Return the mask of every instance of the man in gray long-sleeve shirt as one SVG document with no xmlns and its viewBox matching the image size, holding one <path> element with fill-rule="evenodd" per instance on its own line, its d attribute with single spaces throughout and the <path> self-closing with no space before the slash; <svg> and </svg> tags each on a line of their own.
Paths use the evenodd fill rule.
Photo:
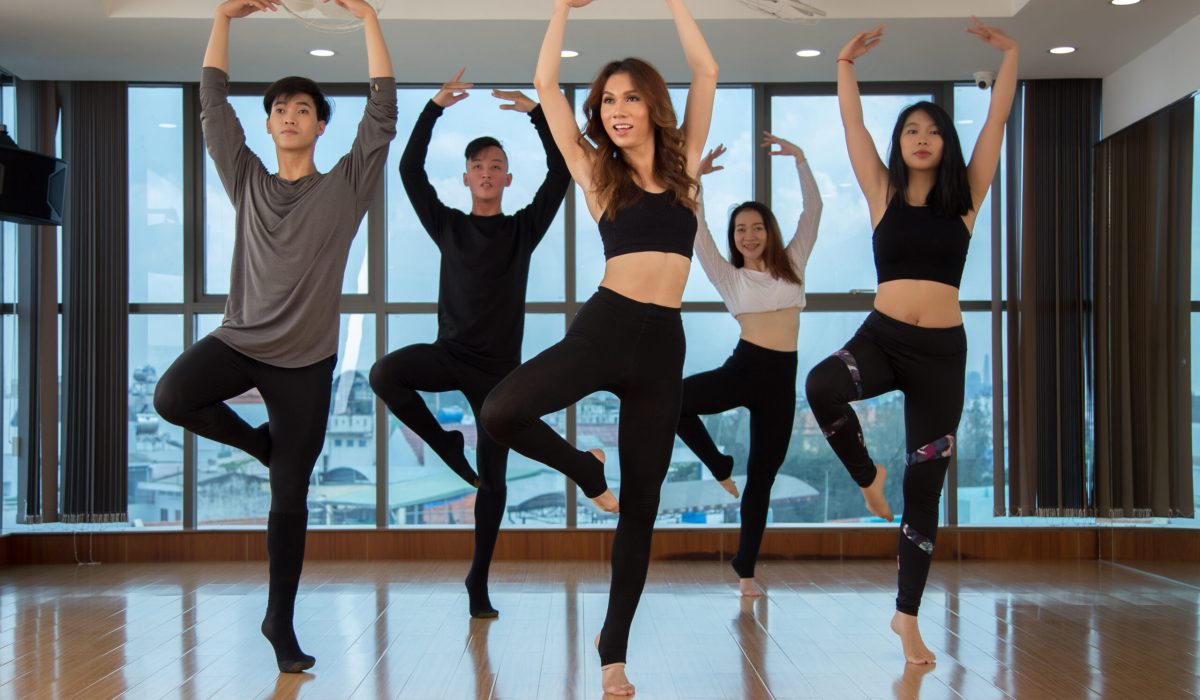
<svg viewBox="0 0 1200 700">
<path fill-rule="evenodd" d="M 229 0 L 218 7 L 204 63 L 200 92 L 201 122 L 207 148 L 236 213 L 236 235 L 229 293 L 222 326 L 187 349 L 163 375 L 156 388 L 155 407 L 162 417 L 197 434 L 246 451 L 270 467 L 271 505 L 267 535 L 270 581 L 267 611 L 260 630 L 272 644 L 280 672 L 297 673 L 312 667 L 316 660 L 301 650 L 291 624 L 305 546 L 308 482 L 324 441 L 337 348 L 340 289 L 351 242 L 371 202 L 396 131 L 396 89 L 388 54 L 374 9 L 362 0 L 336 0 L 365 24 L 371 92 L 351 150 L 327 173 L 318 173 L 313 158 L 316 142 L 329 120 L 329 106 L 316 83 L 304 78 L 285 78 L 272 85 L 264 99 L 268 129 L 275 143 L 280 172 L 271 175 L 246 144 L 241 124 L 228 100 L 228 37 L 231 20 L 260 11 L 275 11 L 281 0 Z M 253 429 L 223 402 L 253 388 L 259 390 L 267 409 L 268 423 Z"/>
</svg>

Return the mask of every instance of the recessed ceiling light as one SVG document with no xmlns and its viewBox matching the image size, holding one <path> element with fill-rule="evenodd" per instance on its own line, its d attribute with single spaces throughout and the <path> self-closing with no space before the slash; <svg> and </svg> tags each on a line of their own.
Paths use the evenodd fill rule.
<svg viewBox="0 0 1200 700">
<path fill-rule="evenodd" d="M 561 50 L 561 58 L 572 58 L 580 56 L 580 52 L 574 50 L 566 49 Z"/>
<path fill-rule="evenodd" d="M 957 124 L 962 125 L 970 125 L 975 123 L 973 119 L 961 119 L 956 121 Z"/>
<path fill-rule="evenodd" d="M 820 50 L 812 49 L 803 49 L 796 52 L 796 55 L 803 58 L 810 58 L 820 56 L 822 52 Z"/>
<path fill-rule="evenodd" d="M 326 49 L 314 49 L 309 52 L 311 56 L 318 57 L 331 57 L 335 55 L 334 51 Z"/>
<path fill-rule="evenodd" d="M 1076 48 L 1071 46 L 1060 46 L 1049 49 L 1049 53 L 1056 55 L 1064 55 L 1074 53 L 1076 50 Z"/>
<path fill-rule="evenodd" d="M 168 122 L 158 123 L 159 128 L 170 129 L 177 128 L 177 124 Z"/>
<path fill-rule="evenodd" d="M 1112 5 L 1121 6 L 1133 5 L 1140 2 L 1140 0 L 1110 0 Z"/>
</svg>

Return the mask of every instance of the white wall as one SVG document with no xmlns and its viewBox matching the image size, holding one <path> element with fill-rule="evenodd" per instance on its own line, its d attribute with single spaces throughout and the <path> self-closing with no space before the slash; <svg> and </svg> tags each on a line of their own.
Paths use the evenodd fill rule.
<svg viewBox="0 0 1200 700">
<path fill-rule="evenodd" d="M 1197 16 L 1151 48 L 1104 79 L 1102 105 L 1102 130 L 1105 137 L 1200 89 L 1200 16 Z"/>
</svg>

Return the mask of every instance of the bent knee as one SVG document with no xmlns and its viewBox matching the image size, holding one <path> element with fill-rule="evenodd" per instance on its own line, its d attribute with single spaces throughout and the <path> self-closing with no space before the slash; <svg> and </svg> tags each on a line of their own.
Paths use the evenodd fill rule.
<svg viewBox="0 0 1200 700">
<path fill-rule="evenodd" d="M 153 400 L 153 407 L 158 415 L 169 422 L 177 424 L 182 420 L 187 409 L 180 391 L 175 387 L 175 383 L 169 379 L 170 375 L 166 375 L 156 384 Z"/>
</svg>

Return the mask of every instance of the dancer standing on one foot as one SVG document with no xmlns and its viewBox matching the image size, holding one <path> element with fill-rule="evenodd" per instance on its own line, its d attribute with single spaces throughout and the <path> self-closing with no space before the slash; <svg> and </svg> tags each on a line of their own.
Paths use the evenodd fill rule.
<svg viewBox="0 0 1200 700">
<path fill-rule="evenodd" d="M 438 338 L 434 343 L 411 345 L 388 354 L 376 363 L 370 372 L 370 384 L 394 415 L 426 442 L 455 473 L 479 489 L 475 503 L 475 553 L 466 581 L 471 617 L 498 617 L 488 595 L 488 572 L 506 505 L 506 470 L 508 450 L 480 429 L 476 431 L 477 476 L 465 456 L 463 433 L 443 430 L 417 391 L 462 391 L 477 417 L 485 397 L 519 362 L 525 315 L 525 299 L 531 256 L 551 225 L 570 183 L 570 175 L 551 135 L 542 109 L 521 92 L 494 90 L 492 95 L 507 102 L 499 108 L 528 114 L 543 144 L 548 172 L 530 205 L 512 215 L 502 214 L 502 195 L 512 180 L 505 151 L 496 139 L 484 135 L 466 146 L 463 182 L 471 191 L 472 209 L 468 214 L 442 204 L 425 171 L 425 160 L 435 124 L 445 109 L 466 98 L 472 85 L 461 81 L 464 69 L 443 85 L 418 118 L 400 163 L 400 175 L 416 214 L 441 252 Z"/>
<path fill-rule="evenodd" d="M 732 561 L 742 596 L 762 595 L 754 580 L 755 564 L 766 524 L 772 486 L 786 456 L 795 414 L 796 353 L 801 311 L 805 304 L 804 269 L 815 243 L 822 206 L 819 191 L 802 150 L 794 144 L 767 133 L 763 145 L 780 147 L 770 155 L 795 158 L 804 205 L 794 237 L 785 247 L 775 215 L 763 204 L 752 201 L 737 206 L 730 215 L 727 237 L 731 260 L 723 259 L 702 216 L 694 247 L 704 271 L 741 327 L 740 340 L 723 367 L 685 378 L 678 434 L 728 492 L 736 498 L 739 492 L 732 478 L 733 458 L 720 452 L 699 417 L 745 406 L 750 412 L 750 440 L 738 551 Z M 726 150 L 722 145 L 707 155 L 701 169 L 702 176 L 721 168 L 712 164 Z"/>
<path fill-rule="evenodd" d="M 390 60 L 374 10 L 363 0 L 335 1 L 364 22 L 370 78 L 368 103 L 351 150 L 326 174 L 317 171 L 312 154 L 329 118 L 329 105 L 317 84 L 305 78 L 287 77 L 271 85 L 264 98 L 267 129 L 275 143 L 279 172 L 271 175 L 246 145 L 242 127 L 228 99 L 228 39 L 231 20 L 278 7 L 281 0 L 230 0 L 217 7 L 200 86 L 201 122 L 207 149 L 236 212 L 236 234 L 229 294 L 222 326 L 187 349 L 162 376 L 155 392 L 155 408 L 164 419 L 209 439 L 241 449 L 270 467 L 271 502 L 267 532 L 270 583 L 267 610 L 261 629 L 274 648 L 279 669 L 293 674 L 312 667 L 316 659 L 301 651 L 293 629 L 293 610 L 304 558 L 309 479 L 324 442 L 337 349 L 340 290 L 351 242 L 370 204 L 395 134 L 396 92 Z M 254 388 L 261 392 L 269 422 L 253 429 L 223 402 Z"/>
<path fill-rule="evenodd" d="M 553 134 L 575 181 L 582 187 L 589 212 L 598 223 L 607 261 L 601 286 L 576 315 L 565 338 L 514 371 L 488 397 L 483 410 L 484 428 L 502 443 L 567 475 L 604 511 L 620 513 L 612 549 L 612 580 L 607 616 L 598 640 L 604 691 L 624 696 L 634 692 L 623 671 L 630 626 L 645 582 L 661 487 L 669 466 L 680 403 L 684 342 L 680 311 L 696 230 L 697 179 L 715 97 L 718 67 L 683 0 L 665 0 L 675 22 L 692 75 L 683 127 L 678 126 L 665 81 L 651 65 L 634 58 L 608 63 L 595 79 L 582 108 L 587 122 L 581 136 L 570 105 L 558 86 L 564 31 L 571 8 L 589 4 L 590 0 L 558 0 L 539 56 L 535 83 Z M 578 450 L 539 419 L 600 390 L 612 391 L 620 399 L 619 444 L 621 480 L 619 504 L 605 483 L 602 452 Z"/>
<path fill-rule="evenodd" d="M 891 521 L 892 515 L 882 490 L 887 471 L 873 463 L 862 440 L 861 426 L 849 403 L 898 389 L 904 393 L 907 454 L 903 485 L 904 506 L 898 546 L 898 594 L 892 628 L 901 638 L 906 659 L 912 663 L 932 663 L 935 658 L 920 636 L 916 617 L 933 555 L 941 493 L 963 407 L 967 346 L 957 294 L 977 212 L 987 193 L 999 161 L 1005 125 L 1016 88 L 1018 49 L 1016 42 L 1000 30 L 977 21 L 967 30 L 1004 54 L 988 112 L 969 164 L 965 164 L 953 119 L 938 105 L 922 101 L 903 110 L 894 127 L 888 166 L 884 166 L 865 126 L 853 62 L 878 45 L 884 27 L 856 35 L 841 51 L 837 62 L 839 101 L 851 163 L 870 210 L 878 285 L 873 311 L 846 346 L 816 366 L 807 377 L 807 396 L 814 414 L 835 453 L 863 491 L 868 510 Z"/>
</svg>

